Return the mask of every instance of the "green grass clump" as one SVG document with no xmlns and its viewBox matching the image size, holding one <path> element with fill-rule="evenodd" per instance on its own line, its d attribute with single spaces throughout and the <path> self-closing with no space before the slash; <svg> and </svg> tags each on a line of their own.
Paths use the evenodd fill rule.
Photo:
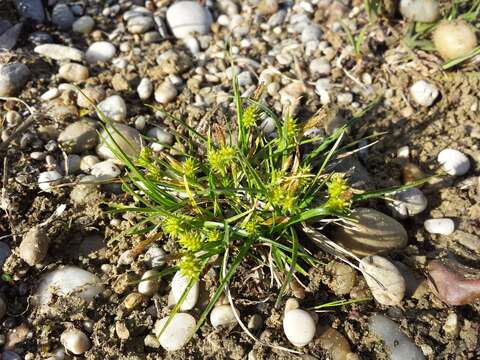
<svg viewBox="0 0 480 360">
<path fill-rule="evenodd" d="M 220 296 L 227 288 L 240 264 L 270 268 L 278 291 L 277 305 L 287 292 L 293 276 L 308 276 L 309 268 L 320 263 L 307 249 L 312 243 L 302 229 L 321 220 L 332 220 L 348 217 L 355 201 L 385 194 L 381 192 L 359 194 L 351 189 L 345 176 L 331 171 L 329 164 L 339 155 L 346 155 L 356 143 L 344 145 L 342 141 L 348 129 L 377 103 L 372 103 L 329 136 L 309 138 L 303 136 L 303 128 L 297 120 L 290 115 L 281 120 L 266 106 L 254 100 L 241 98 L 235 78 L 233 86 L 236 109 L 236 128 L 201 134 L 180 120 L 164 112 L 166 116 L 187 130 L 188 136 L 177 133 L 177 140 L 185 144 L 185 150 L 174 157 L 165 153 L 157 155 L 144 147 L 137 159 L 131 159 L 115 144 L 111 149 L 126 166 L 127 174 L 122 187 L 134 198 L 134 206 L 116 205 L 112 211 L 132 211 L 142 218 L 129 233 L 163 232 L 164 236 L 174 240 L 178 247 L 178 252 L 170 256 L 173 263 L 163 274 L 179 271 L 191 281 L 182 299 L 207 268 L 217 270 L 218 286 L 196 325 L 198 330 Z M 271 116 L 277 124 L 275 138 L 263 134 L 259 125 L 263 116 Z M 170 311 L 172 317 L 179 309 L 181 301 Z M 305 147 L 314 148 L 304 152 Z"/>
</svg>

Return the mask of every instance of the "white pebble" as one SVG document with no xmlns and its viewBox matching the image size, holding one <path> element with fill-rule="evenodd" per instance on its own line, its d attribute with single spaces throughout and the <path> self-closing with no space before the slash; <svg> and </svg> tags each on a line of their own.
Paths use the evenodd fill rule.
<svg viewBox="0 0 480 360">
<path fill-rule="evenodd" d="M 140 98 L 140 99 L 144 100 L 148 99 L 152 95 L 153 89 L 153 84 L 151 80 L 147 78 L 143 78 L 140 82 L 137 88 L 137 92 Z"/>
<path fill-rule="evenodd" d="M 409 146 L 403 146 L 399 148 L 398 147 L 397 153 L 397 157 L 400 158 L 404 158 L 408 159 L 410 155 L 410 151 Z"/>
<path fill-rule="evenodd" d="M 173 144 L 174 138 L 172 135 L 162 129 L 158 127 L 155 127 L 148 130 L 146 135 L 151 138 L 155 139 L 156 142 L 162 145 L 169 145 Z"/>
<path fill-rule="evenodd" d="M 93 274 L 80 268 L 73 266 L 65 266 L 45 274 L 41 279 L 35 295 L 32 300 L 40 306 L 47 306 L 54 296 L 67 296 L 72 295 L 77 296 L 88 302 L 92 300 L 97 295 L 103 290 L 99 279 Z"/>
<path fill-rule="evenodd" d="M 389 204 L 396 216 L 403 217 L 414 216 L 422 212 L 426 209 L 428 204 L 428 200 L 420 189 L 416 188 L 410 188 L 398 192 L 393 195 L 393 201 Z"/>
<path fill-rule="evenodd" d="M 127 114 L 127 108 L 125 102 L 121 96 L 117 95 L 112 95 L 101 101 L 98 105 L 99 110 L 108 118 L 114 121 L 121 122 L 125 121 Z"/>
<path fill-rule="evenodd" d="M 210 314 L 210 321 L 213 327 L 223 326 L 237 322 L 235 315 L 230 305 L 220 305 L 214 307 Z"/>
<path fill-rule="evenodd" d="M 188 340 L 194 333 L 196 322 L 194 317 L 186 313 L 177 313 L 172 317 L 170 322 L 161 335 L 160 334 L 162 330 L 168 321 L 168 317 L 162 318 L 155 323 L 154 332 L 159 338 L 160 344 L 162 347 L 168 351 L 175 351 L 180 349 L 185 345 Z"/>
<path fill-rule="evenodd" d="M 114 164 L 113 161 L 109 160 L 105 160 L 97 163 L 93 165 L 91 171 L 91 175 L 92 175 L 99 179 L 104 180 L 106 181 L 111 180 L 119 176 L 121 172 L 117 165 Z"/>
<path fill-rule="evenodd" d="M 315 323 L 313 318 L 307 311 L 300 309 L 294 309 L 287 312 L 284 316 L 283 322 L 283 326 L 284 332 L 287 338 L 293 345 L 301 347 L 307 345 L 314 337 L 316 328 Z"/>
<path fill-rule="evenodd" d="M 165 80 L 155 91 L 155 95 L 154 93 L 155 100 L 161 104 L 167 104 L 171 102 L 171 101 L 175 99 L 178 93 L 176 89 L 173 85 L 169 80 Z"/>
<path fill-rule="evenodd" d="M 175 37 L 179 38 L 183 38 L 194 33 L 204 34 L 208 33 L 212 22 L 212 17 L 208 9 L 195 1 L 183 1 L 175 3 L 168 8 L 166 16 L 169 25 Z"/>
<path fill-rule="evenodd" d="M 38 184 L 40 189 L 47 192 L 51 191 L 55 182 L 60 179 L 62 178 L 62 176 L 58 171 L 54 170 L 50 171 L 41 172 L 38 177 Z"/>
<path fill-rule="evenodd" d="M 95 42 L 89 46 L 87 50 L 85 55 L 86 59 L 89 64 L 94 64 L 98 62 L 107 62 L 111 60 L 115 56 L 116 52 L 115 46 L 109 42 L 103 41 L 98 41 L 100 42 Z"/>
<path fill-rule="evenodd" d="M 424 80 L 420 80 L 415 82 L 410 89 L 410 93 L 414 101 L 419 105 L 427 107 L 431 106 L 436 99 L 439 95 L 439 92 L 436 86 Z"/>
<path fill-rule="evenodd" d="M 395 306 L 400 304 L 404 296 L 406 287 L 405 280 L 397 268 L 388 260 L 380 256 L 375 255 L 363 258 L 360 264 L 360 268 L 369 287 L 374 298 L 382 305 Z"/>
<path fill-rule="evenodd" d="M 437 160 L 442 166 L 445 172 L 450 175 L 456 176 L 460 176 L 465 174 L 469 171 L 470 167 L 470 161 L 466 155 L 459 151 L 455 149 L 448 148 L 441 151 L 438 155 Z"/>
<path fill-rule="evenodd" d="M 455 225 L 453 220 L 449 218 L 438 218 L 434 219 L 429 219 L 424 222 L 424 226 L 427 232 L 434 234 L 449 235 L 453 233 L 455 229 Z"/>
<path fill-rule="evenodd" d="M 75 355 L 79 355 L 85 353 L 91 346 L 90 340 L 88 338 L 83 332 L 77 329 L 71 328 L 73 329 L 68 329 L 63 332 L 60 337 L 60 341 L 65 348 L 67 350 Z"/>
<path fill-rule="evenodd" d="M 184 276 L 178 271 L 174 276 L 171 284 L 172 288 L 172 296 L 175 304 L 178 303 L 184 292 L 187 288 L 190 281 L 190 278 Z M 199 294 L 199 282 L 195 281 L 192 287 L 186 296 L 183 302 L 180 307 L 180 310 L 185 311 L 193 309 L 198 300 Z"/>
<path fill-rule="evenodd" d="M 53 88 L 48 90 L 40 96 L 41 100 L 46 101 L 51 100 L 59 96 L 60 94 L 60 90 L 59 92 L 58 88 Z"/>
<path fill-rule="evenodd" d="M 149 248 L 145 254 L 145 260 L 149 263 L 150 267 L 154 268 L 162 266 L 165 262 L 166 254 L 164 250 L 158 246 L 154 245 Z"/>
<path fill-rule="evenodd" d="M 331 71 L 331 67 L 330 63 L 327 59 L 323 58 L 319 58 L 312 60 L 309 66 L 309 69 L 312 74 L 324 75 L 328 75 Z"/>
<path fill-rule="evenodd" d="M 439 14 L 439 5 L 437 0 L 401 0 L 400 5 L 400 11 L 404 18 L 418 22 L 433 22 L 438 18 Z"/>
<path fill-rule="evenodd" d="M 140 283 L 138 285 L 138 292 L 144 295 L 148 296 L 152 296 L 158 291 L 159 287 L 159 278 L 160 280 L 159 273 L 155 270 L 148 270 L 142 275 Z"/>
<path fill-rule="evenodd" d="M 92 168 L 95 164 L 99 163 L 100 161 L 98 157 L 94 155 L 86 155 L 82 157 L 80 163 L 80 170 L 81 170 L 86 173 L 89 173 Z"/>
</svg>

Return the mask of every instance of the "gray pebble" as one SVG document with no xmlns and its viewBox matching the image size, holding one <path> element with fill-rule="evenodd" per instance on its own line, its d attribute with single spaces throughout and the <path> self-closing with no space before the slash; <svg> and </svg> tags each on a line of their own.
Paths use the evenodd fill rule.
<svg viewBox="0 0 480 360">
<path fill-rule="evenodd" d="M 12 96 L 17 94 L 22 91 L 24 86 L 30 78 L 31 73 L 29 69 L 25 64 L 15 62 L 10 64 L 0 65 L 0 96 Z"/>
<path fill-rule="evenodd" d="M 68 5 L 61 3 L 55 5 L 52 11 L 52 22 L 61 30 L 69 30 L 72 26 L 75 20 L 75 17 L 70 9 Z"/>
<path fill-rule="evenodd" d="M 27 232 L 23 237 L 22 241 L 19 246 L 18 251 L 19 257 L 23 260 L 30 266 L 34 266 L 42 262 L 47 254 L 48 249 L 50 242 L 50 240 L 46 233 L 42 228 L 38 227 L 34 227 Z"/>
<path fill-rule="evenodd" d="M 58 141 L 67 152 L 72 153 L 81 153 L 95 147 L 98 141 L 98 137 L 94 123 L 90 121 L 86 120 L 79 120 L 69 125 L 60 133 L 58 137 Z"/>
</svg>

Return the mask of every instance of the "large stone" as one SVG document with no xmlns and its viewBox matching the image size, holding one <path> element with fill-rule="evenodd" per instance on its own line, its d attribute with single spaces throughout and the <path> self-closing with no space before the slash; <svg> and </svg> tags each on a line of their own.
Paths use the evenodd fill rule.
<svg viewBox="0 0 480 360">
<path fill-rule="evenodd" d="M 394 219 L 378 211 L 367 208 L 356 208 L 351 215 L 353 219 L 352 223 L 347 226 L 340 226 L 335 229 L 334 234 L 334 241 L 343 246 L 357 255 L 365 256 L 378 254 L 405 247 L 408 242 L 408 236 L 406 231 L 402 225 Z"/>
<path fill-rule="evenodd" d="M 62 146 L 68 153 L 81 153 L 85 151 L 94 148 L 98 141 L 98 138 L 95 126 L 93 122 L 86 119 L 82 119 L 69 125 L 59 134 L 58 141 Z"/>
<path fill-rule="evenodd" d="M 44 23 L 45 19 L 45 14 L 43 5 L 41 0 L 15 0 L 15 4 L 19 15 L 24 18 L 32 20 L 36 23 L 40 24 Z"/>
<path fill-rule="evenodd" d="M 169 25 L 175 37 L 179 38 L 183 38 L 193 33 L 204 34 L 208 33 L 212 22 L 212 17 L 208 9 L 204 7 L 195 1 L 182 1 L 175 3 L 168 8 L 166 16 Z"/>
<path fill-rule="evenodd" d="M 15 95 L 21 91 L 26 83 L 29 79 L 31 74 L 29 68 L 24 64 L 15 62 L 10 64 L 0 65 L 0 96 L 11 96 Z"/>
<path fill-rule="evenodd" d="M 103 159 L 117 159 L 113 152 L 111 151 L 110 147 L 115 147 L 115 143 L 126 155 L 133 159 L 137 157 L 141 149 L 141 137 L 139 132 L 135 129 L 127 125 L 117 123 L 109 126 L 100 133 L 101 143 L 97 146 L 96 151 L 98 156 Z"/>
</svg>

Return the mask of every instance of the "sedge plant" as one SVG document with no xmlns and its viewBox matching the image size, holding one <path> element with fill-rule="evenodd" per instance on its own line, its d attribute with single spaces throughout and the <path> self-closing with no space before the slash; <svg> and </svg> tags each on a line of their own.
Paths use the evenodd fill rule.
<svg viewBox="0 0 480 360">
<path fill-rule="evenodd" d="M 256 266 L 266 258 L 270 260 L 268 265 L 276 282 L 278 305 L 288 290 L 293 277 L 308 276 L 309 269 L 321 263 L 308 249 L 312 232 L 323 249 L 338 255 L 338 248 L 327 240 L 323 242 L 320 232 L 310 224 L 323 220 L 332 221 L 348 217 L 356 201 L 381 196 L 387 192 L 359 193 L 351 188 L 346 177 L 331 170 L 331 162 L 341 155 L 351 151 L 353 143 L 345 145 L 343 141 L 349 128 L 376 105 L 378 101 L 371 103 L 327 137 L 305 137 L 302 125 L 292 116 L 288 115 L 281 119 L 259 100 L 241 98 L 235 76 L 233 82 L 233 97 L 235 105 L 235 123 L 232 128 L 202 134 L 181 120 L 176 118 L 157 107 L 152 107 L 186 130 L 187 135 L 177 134 L 177 139 L 185 144 L 185 150 L 174 156 L 165 153 L 155 154 L 145 146 L 136 158 L 129 157 L 115 142 L 113 134 L 116 130 L 109 120 L 100 112 L 101 117 L 108 126 L 104 126 L 112 152 L 126 167 L 126 176 L 123 181 L 123 188 L 133 198 L 133 205 L 113 204 L 111 212 L 133 212 L 142 219 L 131 229 L 129 233 L 161 233 L 164 239 L 170 238 L 177 244 L 177 252 L 169 257 L 171 266 L 161 272 L 161 277 L 178 271 L 190 281 L 182 296 L 170 313 L 170 321 L 195 282 L 201 279 L 206 269 L 216 269 L 218 285 L 198 320 L 196 330 L 202 325 L 219 298 L 228 288 L 240 264 Z M 276 137 L 266 136 L 258 124 L 265 115 L 273 118 L 276 124 Z M 348 250 L 343 250 L 339 256 L 347 261 Z M 305 152 L 307 146 L 314 149 Z M 399 189 L 389 189 L 388 193 Z"/>
</svg>

